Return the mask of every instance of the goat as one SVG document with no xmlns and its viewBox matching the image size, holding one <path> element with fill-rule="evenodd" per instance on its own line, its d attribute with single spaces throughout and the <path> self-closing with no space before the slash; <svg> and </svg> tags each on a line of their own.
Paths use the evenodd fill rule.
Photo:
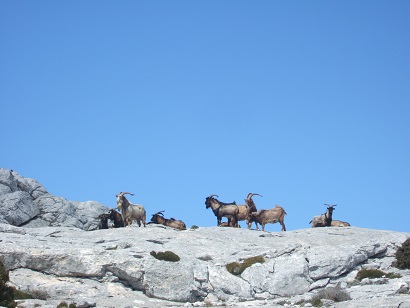
<svg viewBox="0 0 410 308">
<path fill-rule="evenodd" d="M 236 227 L 240 228 L 242 227 L 238 224 L 237 223 L 235 219 L 233 218 L 228 218 L 228 221 L 226 222 L 220 222 L 222 223 L 218 226 L 221 227 L 233 227 L 238 226 Z"/>
<path fill-rule="evenodd" d="M 117 196 L 116 194 L 117 200 L 117 208 L 122 211 L 121 212 L 123 219 L 124 222 L 124 226 L 127 226 L 131 225 L 134 220 L 137 220 L 138 226 L 141 227 L 141 222 L 142 222 L 145 228 L 146 224 L 146 213 L 145 209 L 142 205 L 130 203 L 126 197 L 123 195 L 128 194 L 129 194 L 133 196 L 134 194 L 127 192 L 120 192 Z"/>
<path fill-rule="evenodd" d="M 98 215 L 98 219 L 100 219 L 99 228 L 100 229 L 108 229 L 109 227 L 108 228 L 108 223 L 109 215 L 105 213 Z"/>
<path fill-rule="evenodd" d="M 181 230 L 186 230 L 186 226 L 184 222 L 180 220 L 177 220 L 173 218 L 168 219 L 164 218 L 163 214 L 164 210 L 162 211 L 160 211 L 152 215 L 151 222 L 157 224 L 162 224 L 162 225 L 170 227 Z"/>
<path fill-rule="evenodd" d="M 280 223 L 282 227 L 282 231 L 286 231 L 286 228 L 284 222 L 284 216 L 287 214 L 283 207 L 277 205 L 273 208 L 268 210 L 261 210 L 256 212 L 250 213 L 249 214 L 246 221 L 248 225 L 248 226 L 252 224 L 252 222 L 255 222 L 258 231 L 259 229 L 257 223 L 261 224 L 262 228 L 262 231 L 265 231 L 264 228 L 267 223 L 274 223 L 278 222 Z"/>
<path fill-rule="evenodd" d="M 326 213 L 322 214 L 323 215 L 314 216 L 310 222 L 308 222 L 312 224 L 312 228 L 317 227 L 327 227 L 331 226 L 332 220 L 332 214 L 335 209 L 335 205 L 324 204 L 327 206 L 327 210 Z"/>
<path fill-rule="evenodd" d="M 220 202 L 218 199 L 214 198 L 214 196 L 218 197 L 218 195 L 210 195 L 210 196 L 206 198 L 205 204 L 207 210 L 210 206 L 211 207 L 214 213 L 214 214 L 217 218 L 217 225 L 218 227 L 221 223 L 222 217 L 226 217 L 229 219 L 234 219 L 233 224 L 236 227 L 238 227 L 238 217 L 239 211 L 238 207 L 235 202 L 229 203 Z"/>
<path fill-rule="evenodd" d="M 262 197 L 262 195 L 255 193 L 249 193 L 247 196 L 246 200 L 245 198 L 245 205 L 240 205 L 238 206 L 239 210 L 238 219 L 239 221 L 244 220 L 246 220 L 249 213 L 252 213 L 257 211 L 257 209 L 255 204 L 253 201 L 252 197 L 256 195 Z M 248 229 L 250 229 L 252 224 L 251 222 L 248 226 Z M 257 225 L 256 226 L 258 229 Z"/>
<path fill-rule="evenodd" d="M 124 227 L 124 222 L 121 213 L 118 212 L 114 209 L 110 209 L 108 213 L 109 217 L 109 219 L 113 221 L 114 223 L 113 227 L 116 228 Z"/>
<path fill-rule="evenodd" d="M 331 223 L 330 227 L 345 227 L 352 226 L 347 222 L 346 222 L 338 220 L 332 220 Z"/>
</svg>

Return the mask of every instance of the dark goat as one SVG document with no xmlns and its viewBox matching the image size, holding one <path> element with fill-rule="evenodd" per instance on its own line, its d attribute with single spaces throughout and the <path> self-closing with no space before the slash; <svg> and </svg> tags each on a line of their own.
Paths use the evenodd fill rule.
<svg viewBox="0 0 410 308">
<path fill-rule="evenodd" d="M 123 219 L 121 213 L 118 212 L 114 209 L 110 209 L 108 213 L 109 217 L 109 219 L 113 221 L 114 223 L 113 227 L 116 228 L 124 227 L 124 224 Z"/>
<path fill-rule="evenodd" d="M 152 215 L 151 222 L 157 224 L 162 224 L 162 225 L 170 227 L 181 230 L 186 230 L 186 226 L 184 222 L 180 220 L 177 220 L 173 218 L 168 219 L 164 218 L 163 214 L 164 210 L 162 211 L 160 211 Z"/>
<path fill-rule="evenodd" d="M 98 216 L 98 218 L 100 221 L 99 225 L 99 229 L 108 229 L 108 223 L 109 215 L 107 213 L 103 213 Z"/>
<path fill-rule="evenodd" d="M 332 214 L 334 210 L 336 205 L 324 204 L 327 206 L 327 210 L 326 213 L 322 214 L 323 215 L 314 216 L 310 222 L 308 222 L 312 224 L 312 227 L 330 227 L 332 222 Z"/>
<path fill-rule="evenodd" d="M 238 228 L 238 217 L 239 211 L 238 207 L 235 202 L 229 203 L 220 202 L 218 199 L 214 198 L 214 196 L 219 197 L 216 195 L 210 195 L 210 196 L 206 198 L 205 204 L 207 210 L 210 206 L 211 207 L 214 213 L 214 214 L 217 218 L 217 225 L 218 227 L 221 223 L 222 217 L 227 217 L 229 221 L 232 217 L 234 220 L 234 226 Z"/>
</svg>

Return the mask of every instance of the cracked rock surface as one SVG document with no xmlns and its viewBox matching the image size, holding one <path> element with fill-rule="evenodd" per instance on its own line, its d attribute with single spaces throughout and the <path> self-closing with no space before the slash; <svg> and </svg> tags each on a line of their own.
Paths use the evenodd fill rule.
<svg viewBox="0 0 410 308">
<path fill-rule="evenodd" d="M 71 201 L 49 194 L 45 188 L 34 179 L 25 178 L 14 171 L 0 168 L 0 223 L 7 223 L 15 226 L 34 227 L 59 226 L 66 227 L 74 227 L 86 230 L 94 230 L 98 228 L 99 221 L 97 217 L 101 214 L 108 211 L 109 207 L 105 206 L 94 201 L 81 202 Z"/>
<path fill-rule="evenodd" d="M 148 225 L 139 229 L 135 224 L 127 228 L 98 230 L 98 215 L 107 212 L 109 208 L 94 201 L 76 202 L 52 195 L 34 179 L 25 178 L 13 171 L 0 168 L 0 260 L 9 271 L 10 283 L 19 289 L 35 295 L 36 299 L 20 301 L 19 308 L 55 307 L 61 302 L 76 303 L 78 307 L 206 307 L 221 306 L 244 307 L 308 307 L 312 298 L 322 291 L 337 289 L 348 294 L 351 299 L 343 302 L 323 300 L 323 305 L 331 307 L 410 307 L 410 270 L 399 270 L 391 266 L 397 249 L 409 237 L 410 233 L 365 229 L 356 227 L 303 229 L 284 232 L 266 232 L 244 229 L 211 227 L 180 231 L 159 225 Z M 360 269 L 377 269 L 402 276 L 394 279 L 385 278 L 356 280 L 356 275 Z M 262 256 L 265 262 L 253 264 L 237 276 L 228 272 L 226 265 L 232 262 L 243 263 L 247 258 Z M 169 251 L 181 257 L 178 262 L 158 260 L 150 254 Z"/>
<path fill-rule="evenodd" d="M 382 300 L 389 298 L 391 303 L 409 302 L 410 271 L 401 271 L 391 267 L 395 251 L 410 235 L 405 233 L 357 228 L 317 228 L 275 233 L 243 229 L 211 227 L 180 231 L 157 225 L 148 225 L 145 229 L 133 225 L 126 228 L 89 231 L 64 227 L 23 228 L 2 224 L 0 228 L 0 259 L 10 271 L 10 282 L 20 289 L 45 293 L 50 300 L 96 303 L 98 307 L 123 307 L 144 306 L 148 307 L 225 305 L 232 306 L 298 306 L 300 302 L 307 301 L 318 291 L 329 286 L 339 286 L 349 293 L 352 300 L 334 305 L 344 304 L 344 307 L 366 307 L 363 302 L 375 303 L 375 298 Z M 380 280 L 373 283 L 368 281 L 358 282 L 353 278 L 361 267 L 374 268 L 402 274 L 401 278 Z M 256 263 L 249 267 L 238 277 L 227 272 L 226 263 L 242 261 L 253 256 L 264 256 L 265 263 Z M 180 257 L 180 262 L 171 262 L 157 260 L 151 255 L 151 251 L 172 251 Z M 25 305 L 34 304 L 35 300 L 27 300 Z"/>
</svg>

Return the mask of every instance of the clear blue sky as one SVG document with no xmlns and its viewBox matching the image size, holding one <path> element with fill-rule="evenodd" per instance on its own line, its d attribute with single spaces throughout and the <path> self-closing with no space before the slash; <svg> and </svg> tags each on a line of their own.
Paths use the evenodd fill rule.
<svg viewBox="0 0 410 308">
<path fill-rule="evenodd" d="M 205 196 L 218 193 L 220 201 L 241 203 L 250 191 L 264 196 L 253 198 L 259 210 L 281 204 L 288 213 L 285 219 L 288 230 L 307 228 L 312 217 L 325 211 L 324 203 L 338 204 L 333 217 L 360 227 L 410 232 L 410 1 L 109 1 L 94 1 L 0 1 L 0 75 L 1 137 L 0 166 L 37 180 L 52 194 L 76 201 L 94 200 L 111 207 L 115 207 L 115 195 L 121 191 L 136 193 L 129 201 L 145 205 L 149 217 L 156 211 L 165 210 L 165 216 L 184 220 L 188 226 L 215 226 L 216 220 L 211 210 L 205 210 Z M 280 231 L 280 224 L 267 226 L 268 231 Z"/>
</svg>

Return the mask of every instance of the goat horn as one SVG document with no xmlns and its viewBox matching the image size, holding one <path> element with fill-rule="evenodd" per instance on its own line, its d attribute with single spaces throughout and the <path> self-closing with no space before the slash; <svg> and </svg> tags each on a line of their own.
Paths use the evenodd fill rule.
<svg viewBox="0 0 410 308">
<path fill-rule="evenodd" d="M 130 194 L 130 195 L 134 196 L 134 194 L 129 192 L 121 192 L 120 195 Z"/>
<path fill-rule="evenodd" d="M 215 196 L 219 198 L 219 196 L 215 194 L 210 195 L 208 198 L 213 198 L 211 197 Z"/>
<path fill-rule="evenodd" d="M 256 195 L 259 196 L 264 197 L 262 195 L 255 193 L 249 193 L 247 197 L 247 199 L 249 199 Z"/>
<path fill-rule="evenodd" d="M 164 215 L 162 213 L 166 210 L 161 210 L 163 211 L 160 211 L 152 215 L 153 216 L 161 214 Z"/>
</svg>

